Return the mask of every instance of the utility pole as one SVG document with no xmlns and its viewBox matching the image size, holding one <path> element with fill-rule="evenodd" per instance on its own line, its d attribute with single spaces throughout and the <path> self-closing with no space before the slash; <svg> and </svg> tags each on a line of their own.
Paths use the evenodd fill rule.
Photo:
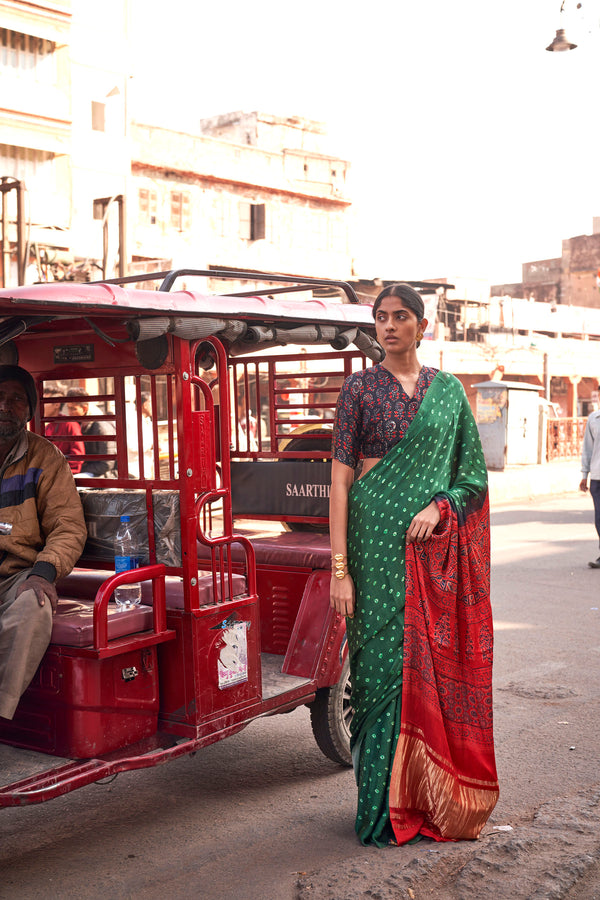
<svg viewBox="0 0 600 900">
<path fill-rule="evenodd" d="M 0 181 L 0 191 L 2 195 L 1 226 L 2 224 L 0 278 L 2 288 L 8 287 L 7 282 L 10 276 L 11 245 L 9 231 L 8 195 L 11 191 L 16 190 L 16 235 L 17 257 L 17 278 L 19 286 L 24 284 L 27 261 L 26 253 L 24 205 L 25 183 L 10 176 L 1 176 Z"/>
<path fill-rule="evenodd" d="M 109 225 L 108 220 L 111 203 L 118 203 L 118 273 L 120 278 L 127 274 L 126 224 L 126 202 L 123 193 L 112 197 L 98 198 L 94 200 L 94 217 L 102 219 L 103 243 L 102 277 L 105 278 L 111 274 L 107 272 L 109 241 Z"/>
</svg>

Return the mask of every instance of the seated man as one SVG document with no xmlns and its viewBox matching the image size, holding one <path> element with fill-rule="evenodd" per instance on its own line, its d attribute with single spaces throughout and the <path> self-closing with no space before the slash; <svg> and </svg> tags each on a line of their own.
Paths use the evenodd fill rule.
<svg viewBox="0 0 600 900">
<path fill-rule="evenodd" d="M 48 440 L 27 430 L 26 425 L 36 411 L 37 399 L 33 377 L 20 366 L 0 365 L 0 717 L 12 719 L 22 693 L 30 682 L 49 644 L 52 628 L 52 616 L 58 600 L 54 583 L 56 579 L 69 573 L 77 561 L 85 544 L 86 528 L 81 504 L 69 465 L 62 453 Z"/>
</svg>

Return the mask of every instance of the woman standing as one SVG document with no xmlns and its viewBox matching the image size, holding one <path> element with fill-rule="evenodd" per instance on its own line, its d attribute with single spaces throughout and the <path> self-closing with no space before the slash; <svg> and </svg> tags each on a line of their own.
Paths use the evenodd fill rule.
<svg viewBox="0 0 600 900">
<path fill-rule="evenodd" d="M 332 557 L 331 606 L 346 618 L 352 682 L 352 753 L 359 790 L 356 830 L 362 843 L 381 845 L 405 843 L 421 834 L 440 840 L 477 837 L 496 803 L 498 792 L 493 745 L 491 691 L 492 627 L 489 594 L 489 519 L 486 469 L 477 430 L 463 387 L 454 376 L 419 364 L 416 352 L 427 324 L 422 297 L 406 284 L 385 287 L 373 305 L 377 337 L 386 354 L 384 362 L 347 377 L 339 397 L 334 430 L 330 519 Z M 359 459 L 362 463 L 360 478 L 354 479 Z"/>
</svg>

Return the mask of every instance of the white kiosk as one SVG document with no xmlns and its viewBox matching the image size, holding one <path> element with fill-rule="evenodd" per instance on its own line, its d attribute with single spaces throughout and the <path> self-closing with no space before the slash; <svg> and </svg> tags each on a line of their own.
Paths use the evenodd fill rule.
<svg viewBox="0 0 600 900">
<path fill-rule="evenodd" d="M 483 448 L 486 464 L 489 469 L 500 470 L 509 465 L 538 464 L 539 426 L 539 392 L 543 389 L 527 383 L 507 381 L 488 381 L 475 384 L 477 390 L 476 413 L 476 420 Z"/>
</svg>

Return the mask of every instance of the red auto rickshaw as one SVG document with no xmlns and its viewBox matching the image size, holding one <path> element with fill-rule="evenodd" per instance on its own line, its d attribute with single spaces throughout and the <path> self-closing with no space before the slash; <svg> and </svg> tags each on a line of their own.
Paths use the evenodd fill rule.
<svg viewBox="0 0 600 900">
<path fill-rule="evenodd" d="M 0 743 L 3 765 L 0 806 L 42 802 L 121 771 L 155 766 L 236 733 L 258 717 L 282 713 L 307 703 L 317 744 L 330 759 L 350 766 L 349 725 L 352 716 L 344 620 L 329 607 L 330 551 L 327 526 L 332 426 L 338 392 L 344 376 L 380 356 L 370 311 L 345 283 L 251 274 L 264 288 L 212 296 L 193 289 L 210 277 L 248 278 L 250 273 L 186 271 L 152 274 L 160 289 L 144 290 L 144 276 L 103 283 L 52 283 L 0 290 L 0 359 L 26 367 L 36 381 L 40 402 L 30 427 L 42 436 L 57 417 L 49 414 L 49 386 L 62 385 L 72 403 L 84 398 L 96 420 L 107 424 L 102 454 L 82 429 L 86 461 L 106 462 L 103 475 L 75 475 L 88 526 L 88 541 L 76 569 L 57 584 L 60 598 L 49 648 L 12 721 L 0 721 Z M 114 575 L 113 538 L 123 514 L 129 514 L 140 567 Z M 116 586 L 138 582 L 143 586 L 141 605 L 121 611 L 112 598 Z M 84 427 L 86 417 L 72 415 L 64 405 L 61 413 Z"/>
</svg>

